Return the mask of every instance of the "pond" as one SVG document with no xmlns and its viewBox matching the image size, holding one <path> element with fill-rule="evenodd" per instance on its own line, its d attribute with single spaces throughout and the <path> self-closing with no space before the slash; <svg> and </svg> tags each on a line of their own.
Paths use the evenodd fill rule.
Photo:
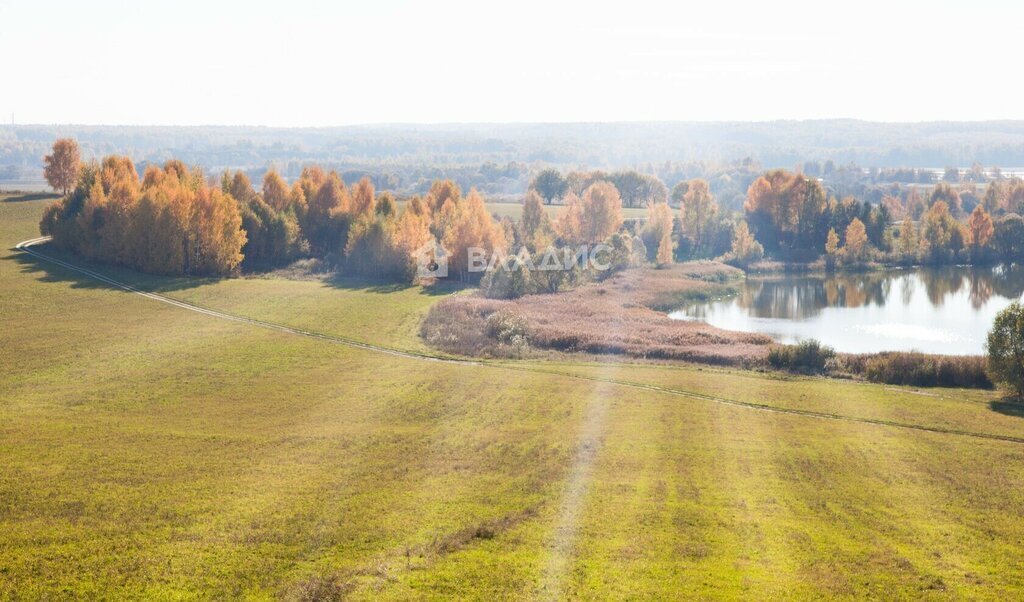
<svg viewBox="0 0 1024 602">
<path fill-rule="evenodd" d="M 861 353 L 896 350 L 955 355 L 983 354 L 985 338 L 996 314 L 1024 294 L 1024 266 L 970 267 L 959 266 L 942 268 L 918 268 L 867 273 L 820 276 L 794 275 L 748 278 L 736 296 L 686 306 L 669 314 L 674 319 L 699 320 L 724 329 L 768 334 L 779 342 L 790 343 L 813 338 L 842 352 Z"/>
</svg>

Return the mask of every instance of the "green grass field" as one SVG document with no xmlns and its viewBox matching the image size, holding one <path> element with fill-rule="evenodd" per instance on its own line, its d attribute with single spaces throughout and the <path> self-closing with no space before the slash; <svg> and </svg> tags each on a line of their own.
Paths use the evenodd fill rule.
<svg viewBox="0 0 1024 602">
<path fill-rule="evenodd" d="M 471 365 L 400 357 L 206 316 L 124 292 L 12 250 L 15 243 L 35 236 L 45 200 L 0 202 L 0 598 L 273 599 L 347 593 L 352 599 L 513 598 L 851 598 L 1016 599 L 1024 589 L 1024 409 L 1001 402 L 992 392 L 911 389 L 697 367 L 578 361 Z M 420 353 L 431 353 L 417 338 L 418 319 L 442 294 L 416 287 L 256 278 L 217 281 L 155 278 L 101 267 L 119 279 L 212 309 Z"/>
</svg>

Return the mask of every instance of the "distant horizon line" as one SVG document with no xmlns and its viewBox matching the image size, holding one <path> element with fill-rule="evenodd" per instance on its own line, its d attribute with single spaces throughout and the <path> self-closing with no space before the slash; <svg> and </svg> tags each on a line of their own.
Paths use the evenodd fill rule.
<svg viewBox="0 0 1024 602">
<path fill-rule="evenodd" d="M 834 123 L 838 122 L 889 125 L 981 124 L 1024 124 L 1024 118 L 964 119 L 900 120 L 878 120 L 842 117 L 799 119 L 793 118 L 737 120 L 605 120 L 561 121 L 455 121 L 423 122 L 409 121 L 374 122 L 322 125 L 281 125 L 204 123 L 182 124 L 140 123 L 96 123 L 64 122 L 0 123 L 2 128 L 31 127 L 84 127 L 141 128 L 148 127 L 171 128 L 246 128 L 269 129 L 329 129 L 383 127 L 519 126 L 570 125 L 628 125 L 651 124 L 720 125 L 788 124 Z"/>
</svg>

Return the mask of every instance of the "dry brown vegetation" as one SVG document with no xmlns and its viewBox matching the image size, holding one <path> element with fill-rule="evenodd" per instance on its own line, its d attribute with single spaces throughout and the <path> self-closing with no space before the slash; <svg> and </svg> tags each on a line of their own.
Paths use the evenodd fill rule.
<svg viewBox="0 0 1024 602">
<path fill-rule="evenodd" d="M 873 382 L 889 384 L 930 387 L 941 387 L 992 388 L 993 384 L 986 371 L 986 359 L 982 356 L 947 356 L 926 354 L 917 352 L 883 352 L 872 354 L 844 354 L 838 357 L 831 368 L 830 373 L 839 376 L 844 375 L 859 376 Z"/>
<path fill-rule="evenodd" d="M 545 295 L 530 295 L 511 301 L 486 299 L 474 296 L 452 297 L 434 306 L 422 326 L 421 333 L 430 344 L 449 352 L 473 355 L 506 357 L 523 353 L 528 342 L 529 348 L 603 354 L 621 354 L 634 357 L 693 361 L 712 364 L 751 365 L 763 362 L 772 341 L 765 335 L 725 331 L 699 322 L 672 320 L 664 312 L 688 301 L 728 294 L 742 274 L 739 270 L 714 262 L 689 262 L 664 269 L 644 268 L 621 272 L 602 282 L 589 284 L 567 292 Z"/>
</svg>

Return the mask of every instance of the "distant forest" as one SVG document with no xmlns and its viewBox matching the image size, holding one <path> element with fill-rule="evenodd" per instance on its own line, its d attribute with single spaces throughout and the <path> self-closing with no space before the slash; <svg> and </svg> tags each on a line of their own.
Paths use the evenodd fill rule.
<svg viewBox="0 0 1024 602">
<path fill-rule="evenodd" d="M 869 199 L 882 196 L 870 186 L 889 183 L 926 184 L 944 177 L 943 168 L 956 167 L 961 171 L 1024 168 L 1024 121 L 903 123 L 879 123 L 850 120 L 821 120 L 748 123 L 620 123 L 385 125 L 319 128 L 14 125 L 0 126 L 0 187 L 12 188 L 25 183 L 38 183 L 43 158 L 57 137 L 73 137 L 81 144 L 83 160 L 117 153 L 129 156 L 140 169 L 175 158 L 213 174 L 226 169 L 241 170 L 257 181 L 271 165 L 290 183 L 299 177 L 304 166 L 315 163 L 336 171 L 350 184 L 368 176 L 377 188 L 401 195 L 424 194 L 435 179 L 452 179 L 464 189 L 474 187 L 494 198 L 522 196 L 537 173 L 549 166 L 562 170 L 633 170 L 658 177 L 668 187 L 697 176 L 709 180 L 714 193 L 728 205 L 738 204 L 755 173 L 771 168 L 798 169 L 819 178 L 838 195 L 852 194 Z M 737 173 L 752 175 L 732 182 Z"/>
</svg>

